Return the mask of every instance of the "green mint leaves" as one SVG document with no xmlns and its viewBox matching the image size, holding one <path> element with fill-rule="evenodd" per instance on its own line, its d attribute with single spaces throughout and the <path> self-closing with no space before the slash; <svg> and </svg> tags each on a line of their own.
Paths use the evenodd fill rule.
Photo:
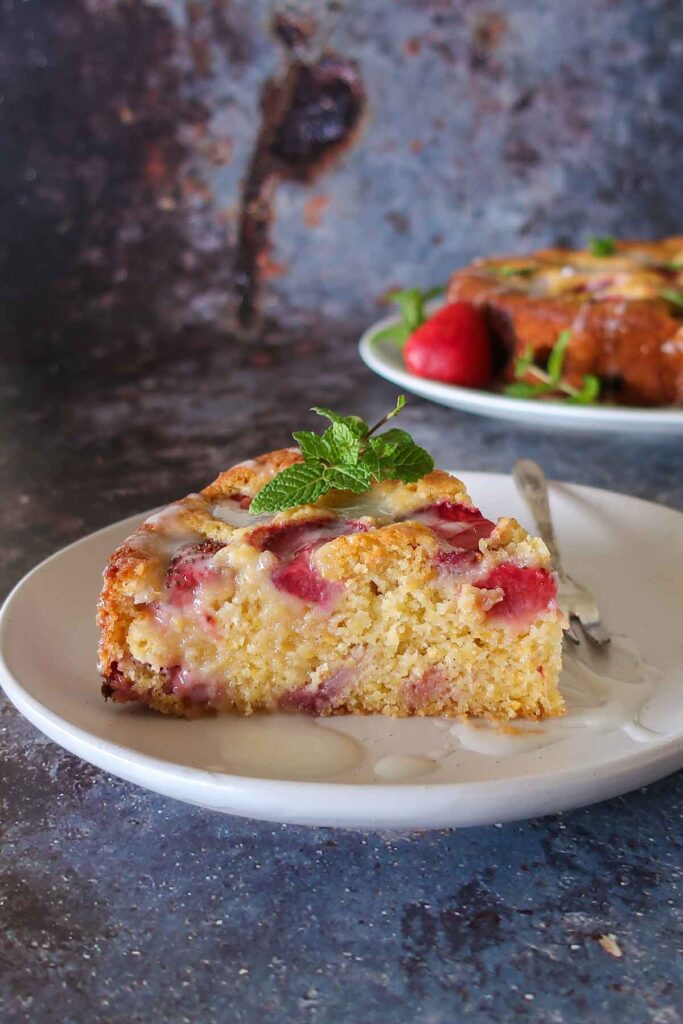
<svg viewBox="0 0 683 1024">
<path fill-rule="evenodd" d="M 392 292 L 387 296 L 389 300 L 398 304 L 401 318 L 399 323 L 393 324 L 376 332 L 373 336 L 372 341 L 390 341 L 402 346 L 406 343 L 411 334 L 426 321 L 425 304 L 445 291 L 443 286 L 437 286 L 426 290 L 415 288 Z"/>
<path fill-rule="evenodd" d="M 504 394 L 513 397 L 530 399 L 550 395 L 573 404 L 592 404 L 598 399 L 600 392 L 600 380 L 592 374 L 584 375 L 581 388 L 576 388 L 563 379 L 562 374 L 566 352 L 571 339 L 571 332 L 566 330 L 561 332 L 548 358 L 546 368 L 538 367 L 533 361 L 533 353 L 530 348 L 516 360 L 514 368 L 515 382 L 504 387 Z M 535 380 L 528 380 L 530 376 Z"/>
<path fill-rule="evenodd" d="M 589 248 L 592 255 L 599 257 L 613 256 L 616 252 L 616 243 L 614 238 L 610 236 L 604 237 L 594 237 L 589 240 Z"/>
<path fill-rule="evenodd" d="M 251 503 L 249 511 L 255 514 L 278 511 L 294 504 L 312 504 L 329 489 L 322 464 L 305 462 L 290 467 L 277 474 L 255 497 Z"/>
<path fill-rule="evenodd" d="M 659 292 L 660 296 L 672 304 L 683 309 L 683 290 L 667 288 L 662 288 Z"/>
<path fill-rule="evenodd" d="M 491 265 L 485 268 L 488 272 L 493 273 L 499 276 L 508 278 L 511 277 L 521 277 L 525 278 L 533 275 L 536 270 L 533 266 L 496 265 L 495 265 Z"/>
<path fill-rule="evenodd" d="M 312 411 L 330 420 L 330 426 L 321 434 L 302 430 L 293 434 L 305 460 L 280 472 L 256 494 L 248 511 L 254 514 L 275 513 L 294 506 L 313 503 L 324 494 L 333 489 L 362 493 L 368 490 L 374 482 L 397 479 L 407 483 L 417 481 L 434 468 L 434 461 L 427 451 L 417 445 L 406 431 L 393 428 L 378 436 L 374 436 L 378 430 L 399 413 L 405 404 L 405 396 L 399 396 L 395 408 L 371 428 L 364 420 L 355 416 L 342 416 L 326 408 L 314 407 Z"/>
</svg>

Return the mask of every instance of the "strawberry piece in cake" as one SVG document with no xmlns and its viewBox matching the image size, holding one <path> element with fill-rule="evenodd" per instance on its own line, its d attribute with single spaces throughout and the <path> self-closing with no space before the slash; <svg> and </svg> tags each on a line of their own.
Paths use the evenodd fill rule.
<svg viewBox="0 0 683 1024">
<path fill-rule="evenodd" d="M 109 559 L 99 608 L 100 662 L 105 694 L 119 701 L 140 701 L 162 712 L 190 716 L 201 712 L 283 710 L 313 714 L 480 715 L 501 719 L 562 715 L 564 706 L 558 687 L 563 622 L 546 547 L 509 518 L 493 522 L 474 507 L 461 481 L 437 469 L 407 483 L 392 479 L 373 482 L 359 493 L 329 488 L 314 499 L 269 515 L 252 515 L 249 504 L 270 480 L 303 462 L 297 449 L 276 451 L 229 470 L 198 495 L 190 496 L 144 523 Z M 401 431 L 392 431 L 397 446 Z"/>
<path fill-rule="evenodd" d="M 178 607 L 185 607 L 194 600 L 196 590 L 203 582 L 216 574 L 216 570 L 212 568 L 211 557 L 224 545 L 219 542 L 208 540 L 198 544 L 190 545 L 171 560 L 166 575 L 166 584 L 170 603 Z"/>
</svg>

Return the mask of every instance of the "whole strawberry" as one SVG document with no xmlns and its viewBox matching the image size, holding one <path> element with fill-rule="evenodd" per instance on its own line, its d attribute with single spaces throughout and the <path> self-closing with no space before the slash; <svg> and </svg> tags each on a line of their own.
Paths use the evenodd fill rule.
<svg viewBox="0 0 683 1024">
<path fill-rule="evenodd" d="M 410 334 L 403 351 L 404 362 L 409 371 L 418 376 L 453 384 L 475 388 L 484 387 L 489 383 L 492 371 L 492 357 L 490 341 L 482 315 L 472 304 L 465 302 L 455 302 L 444 307 Z"/>
</svg>

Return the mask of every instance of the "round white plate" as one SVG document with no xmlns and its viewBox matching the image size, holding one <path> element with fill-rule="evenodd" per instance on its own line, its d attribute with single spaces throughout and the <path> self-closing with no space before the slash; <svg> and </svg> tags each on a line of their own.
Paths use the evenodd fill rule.
<svg viewBox="0 0 683 1024">
<path fill-rule="evenodd" d="M 558 484 L 552 486 L 553 509 L 567 568 L 596 592 L 608 626 L 637 644 L 644 659 L 658 669 L 655 682 L 642 689 L 624 682 L 624 697 L 640 706 L 640 726 L 628 732 L 611 720 L 609 700 L 599 701 L 590 726 L 571 713 L 558 733 L 556 722 L 507 737 L 464 724 L 430 719 L 339 718 L 321 721 L 293 715 L 174 720 L 131 705 L 115 705 L 102 701 L 95 665 L 95 607 L 106 557 L 142 519 L 136 516 L 100 531 L 59 552 L 33 570 L 9 595 L 0 617 L 0 680 L 8 696 L 29 720 L 60 745 L 109 772 L 159 793 L 224 812 L 282 822 L 373 828 L 421 828 L 486 824 L 555 812 L 604 799 L 649 782 L 683 766 L 683 594 L 680 583 L 683 560 L 683 515 L 668 508 L 596 489 Z M 464 473 L 474 499 L 490 515 L 505 513 L 527 520 L 510 478 L 501 475 Z"/>
<path fill-rule="evenodd" d="M 641 436 L 645 434 L 674 434 L 683 432 L 683 408 L 637 408 L 593 405 L 583 406 L 557 402 L 512 398 L 494 392 L 463 387 L 420 378 L 408 372 L 404 365 L 400 347 L 391 341 L 373 340 L 375 332 L 398 322 L 397 317 L 388 317 L 370 326 L 362 335 L 359 345 L 360 356 L 372 371 L 403 389 L 442 405 L 468 412 L 544 427 L 603 432 L 635 433 Z"/>
</svg>

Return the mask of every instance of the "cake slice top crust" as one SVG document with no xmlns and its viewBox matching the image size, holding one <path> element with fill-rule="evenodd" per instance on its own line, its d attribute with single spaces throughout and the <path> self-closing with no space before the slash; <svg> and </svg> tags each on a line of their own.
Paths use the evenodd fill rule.
<svg viewBox="0 0 683 1024">
<path fill-rule="evenodd" d="M 102 637 L 99 660 L 105 665 L 117 660 L 125 645 L 125 631 L 137 606 L 190 610 L 200 590 L 207 601 L 211 586 L 220 582 L 228 598 L 229 580 L 257 564 L 268 569 L 275 590 L 322 614 L 332 611 L 347 579 L 384 570 L 411 548 L 428 577 L 441 582 L 447 591 L 468 584 L 471 614 L 519 629 L 546 612 L 556 617 L 555 590 L 547 549 L 541 540 L 529 536 L 513 518 L 501 518 L 494 524 L 474 506 L 462 481 L 438 469 L 414 483 L 383 481 L 361 495 L 332 490 L 312 504 L 291 508 L 273 515 L 253 515 L 248 511 L 251 500 L 276 473 L 302 460 L 298 449 L 281 449 L 225 470 L 210 486 L 150 516 L 112 556 L 107 567 L 99 614 Z"/>
<path fill-rule="evenodd" d="M 534 298 L 551 299 L 561 298 L 568 301 L 603 300 L 655 300 L 665 309 L 671 305 L 665 289 L 675 289 L 683 285 L 683 236 L 675 236 L 655 242 L 610 240 L 610 251 L 599 255 L 590 250 L 573 250 L 559 247 L 542 249 L 525 256 L 482 258 L 454 274 L 454 280 L 469 277 L 494 286 L 497 292 L 522 293 Z"/>
</svg>

